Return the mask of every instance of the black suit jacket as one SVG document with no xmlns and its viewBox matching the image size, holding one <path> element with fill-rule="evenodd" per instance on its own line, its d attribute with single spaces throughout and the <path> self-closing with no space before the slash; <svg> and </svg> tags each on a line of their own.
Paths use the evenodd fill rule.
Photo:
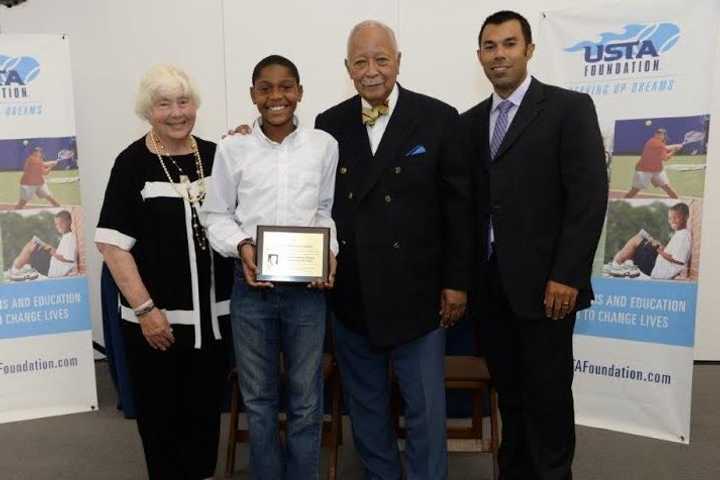
<svg viewBox="0 0 720 480">
<path fill-rule="evenodd" d="M 320 114 L 316 120 L 316 127 L 328 132 L 338 141 L 340 153 L 336 181 L 333 217 L 336 222 L 340 246 L 336 284 L 331 293 L 331 301 L 337 318 L 351 329 L 368 335 L 372 343 L 378 346 L 394 346 L 417 338 L 439 327 L 440 291 L 444 288 L 467 290 L 470 285 L 470 253 L 472 246 L 472 209 L 470 168 L 460 143 L 459 116 L 455 109 L 435 99 L 406 90 L 399 86 L 399 97 L 375 156 L 372 155 L 366 127 L 361 123 L 361 98 L 355 96 Z"/>
<path fill-rule="evenodd" d="M 495 238 L 495 248 L 502 284 L 515 314 L 524 317 L 544 317 L 543 298 L 547 281 L 552 280 L 578 288 L 577 310 L 588 307 L 593 297 L 590 279 L 594 255 L 605 218 L 608 190 L 608 183 L 603 143 L 592 98 L 587 95 L 544 84 L 533 78 L 529 88 L 505 136 L 494 161 L 490 162 L 489 143 L 489 120 L 492 96 L 461 115 L 462 127 L 471 145 L 475 173 L 476 205 L 476 230 L 480 245 L 477 252 L 487 252 L 488 225 L 491 215 Z M 486 255 L 479 255 L 477 271 L 481 273 L 487 268 Z M 474 297 L 482 304 L 484 287 Z"/>
</svg>

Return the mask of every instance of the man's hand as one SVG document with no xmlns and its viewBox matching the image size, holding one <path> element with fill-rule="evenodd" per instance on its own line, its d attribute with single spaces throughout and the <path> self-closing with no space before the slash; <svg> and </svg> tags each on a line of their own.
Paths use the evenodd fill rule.
<svg viewBox="0 0 720 480">
<path fill-rule="evenodd" d="M 329 269 L 328 277 L 327 281 L 315 281 L 307 285 L 309 288 L 326 289 L 330 289 L 334 287 L 335 278 L 337 267 L 337 261 L 334 253 L 330 252 Z"/>
<path fill-rule="evenodd" d="M 441 302 L 440 317 L 440 326 L 444 328 L 452 327 L 464 314 L 467 301 L 467 295 L 464 291 L 448 289 L 443 289 L 441 292 L 440 304 Z"/>
<path fill-rule="evenodd" d="M 243 273 L 247 284 L 253 287 L 272 288 L 273 284 L 269 282 L 261 282 L 257 281 L 257 267 L 255 261 L 255 247 L 250 243 L 243 243 L 239 250 L 239 253 L 243 269 Z"/>
<path fill-rule="evenodd" d="M 554 320 L 563 319 L 568 314 L 574 310 L 578 293 L 577 289 L 551 280 L 547 282 L 545 292 L 544 303 L 546 316 Z"/>
<path fill-rule="evenodd" d="M 150 312 L 140 317 L 139 320 L 142 332 L 145 338 L 152 348 L 165 351 L 174 343 L 175 339 L 170 325 L 164 313 L 159 308 L 153 308 Z"/>
<path fill-rule="evenodd" d="M 245 124 L 241 124 L 240 126 L 235 127 L 235 129 L 228 130 L 227 134 L 222 135 L 222 138 L 225 138 L 227 136 L 231 136 L 237 134 L 244 135 L 248 135 L 252 133 L 252 129 L 249 125 Z"/>
</svg>

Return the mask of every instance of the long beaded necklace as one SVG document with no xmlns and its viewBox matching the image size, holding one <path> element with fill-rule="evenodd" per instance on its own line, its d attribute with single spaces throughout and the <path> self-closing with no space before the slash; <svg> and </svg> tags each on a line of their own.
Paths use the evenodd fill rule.
<svg viewBox="0 0 720 480">
<path fill-rule="evenodd" d="M 182 187 L 178 188 L 177 184 L 173 180 L 165 163 L 161 152 L 165 152 L 165 147 L 156 137 L 152 129 L 150 132 L 150 138 L 163 170 L 168 180 L 178 194 L 190 203 L 191 211 L 191 222 L 194 236 L 198 244 L 202 250 L 207 250 L 207 242 L 204 230 L 199 220 L 197 209 L 201 206 L 206 194 L 204 171 L 201 158 L 197 144 L 193 136 L 189 136 L 190 145 L 195 159 L 196 173 L 198 178 L 197 189 L 197 193 L 192 192 L 190 179 L 171 155 L 165 154 L 170 161 L 180 173 L 179 179 Z"/>
</svg>

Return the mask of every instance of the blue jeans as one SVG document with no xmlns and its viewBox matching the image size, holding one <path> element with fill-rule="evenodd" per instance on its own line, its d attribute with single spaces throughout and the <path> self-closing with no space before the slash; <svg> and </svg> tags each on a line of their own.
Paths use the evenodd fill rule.
<svg viewBox="0 0 720 480">
<path fill-rule="evenodd" d="M 247 414 L 250 440 L 250 467 L 256 480 L 276 480 L 319 479 L 319 473 L 322 415 L 322 396 L 323 382 L 321 369 L 326 313 L 325 294 L 321 291 L 307 288 L 305 284 L 277 284 L 271 289 L 259 289 L 248 286 L 244 280 L 241 267 L 237 264 L 231 303 L 231 316 L 240 387 Z M 279 393 L 279 351 L 284 352 L 288 379 L 287 389 L 288 399 L 287 413 L 288 425 L 286 450 L 281 449 L 278 431 Z"/>
</svg>

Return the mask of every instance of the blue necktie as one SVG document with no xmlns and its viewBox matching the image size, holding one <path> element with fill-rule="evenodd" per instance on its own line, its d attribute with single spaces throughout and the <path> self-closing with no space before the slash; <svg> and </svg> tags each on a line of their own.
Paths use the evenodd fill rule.
<svg viewBox="0 0 720 480">
<path fill-rule="evenodd" d="M 499 112 L 495 124 L 493 133 L 490 144 L 491 161 L 495 160 L 496 155 L 501 145 L 508 128 L 508 112 L 513 107 L 513 103 L 508 100 L 503 100 L 498 104 L 497 109 Z"/>
</svg>

